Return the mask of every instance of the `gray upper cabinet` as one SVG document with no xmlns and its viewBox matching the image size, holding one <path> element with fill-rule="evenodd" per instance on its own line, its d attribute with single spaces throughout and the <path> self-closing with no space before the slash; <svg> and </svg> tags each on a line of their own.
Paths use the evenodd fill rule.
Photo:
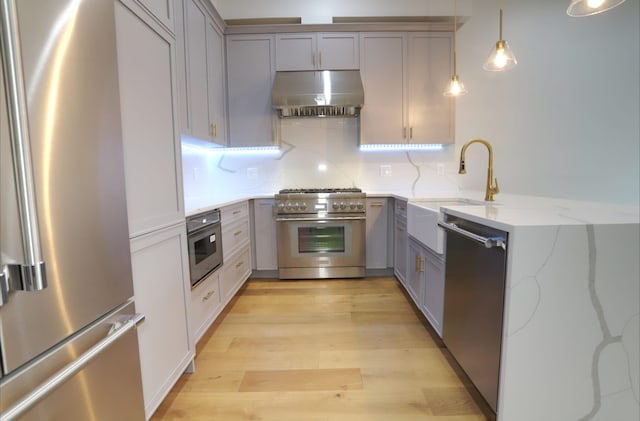
<svg viewBox="0 0 640 421">
<path fill-rule="evenodd" d="M 145 9 L 171 32 L 175 33 L 174 8 L 174 0 L 137 0 Z"/>
<path fill-rule="evenodd" d="M 182 186 L 182 175 L 177 124 L 178 116 L 173 102 L 177 92 L 175 81 L 175 40 L 154 21 L 143 21 L 127 8 L 119 6 L 117 16 L 117 41 L 122 127 L 124 147 L 127 201 L 130 235 L 134 237 L 161 228 L 184 221 L 184 212 Z M 136 13 L 143 15 L 136 7 L 131 6 Z"/>
<path fill-rule="evenodd" d="M 447 33 L 410 33 L 408 40 L 408 85 L 407 94 L 409 142 L 417 144 L 443 144 L 454 143 L 454 100 L 442 94 L 452 74 L 451 58 L 452 46 L 452 36 Z"/>
<path fill-rule="evenodd" d="M 209 20 L 207 23 L 206 35 L 207 79 L 207 83 L 209 119 L 209 133 L 214 143 L 221 145 L 227 145 L 227 135 L 226 91 L 224 38 L 223 35 L 213 21 Z"/>
<path fill-rule="evenodd" d="M 272 106 L 271 95 L 272 87 L 275 74 L 275 35 L 258 34 L 256 35 L 227 35 L 227 75 L 229 126 L 229 146 L 236 147 L 272 146 L 277 145 L 278 134 L 276 116 Z"/>
<path fill-rule="evenodd" d="M 359 34 L 351 32 L 347 33 L 329 32 L 331 33 L 289 33 L 276 35 L 276 67 L 277 71 L 304 70 L 343 70 L 359 68 Z"/>
<path fill-rule="evenodd" d="M 182 133 L 197 139 L 204 140 L 222 146 L 226 145 L 225 81 L 224 76 L 224 44 L 222 32 L 200 0 L 184 0 L 184 55 L 185 65 L 183 89 L 184 98 L 181 107 L 181 123 Z"/>
<path fill-rule="evenodd" d="M 361 142 L 368 144 L 391 144 L 406 143 L 405 90 L 407 35 L 403 33 L 361 33 L 360 38 L 360 59 L 361 73 L 365 94 L 365 104 L 361 113 Z"/>
<path fill-rule="evenodd" d="M 360 63 L 366 100 L 361 115 L 361 144 L 446 144 L 454 142 L 454 109 L 452 100 L 441 95 L 451 75 L 451 57 L 452 39 L 449 33 L 430 32 L 426 33 L 417 32 L 413 33 L 361 33 L 360 38 Z"/>
</svg>

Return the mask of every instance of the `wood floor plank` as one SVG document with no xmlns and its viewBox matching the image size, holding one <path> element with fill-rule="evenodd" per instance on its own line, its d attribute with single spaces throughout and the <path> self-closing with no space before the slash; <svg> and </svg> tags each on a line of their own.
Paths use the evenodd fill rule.
<svg viewBox="0 0 640 421">
<path fill-rule="evenodd" d="M 150 421 L 238 421 L 251 420 L 274 421 L 481 421 L 486 419 L 449 362 L 450 358 L 440 341 L 420 317 L 395 278 L 368 278 L 361 280 L 306 280 L 298 281 L 252 280 L 241 290 L 197 345 L 194 374 L 184 374 L 152 417 Z"/>
<path fill-rule="evenodd" d="M 346 369 L 326 369 L 304 370 L 275 370 L 247 371 L 244 376 L 239 388 L 239 392 L 286 391 L 309 391 L 362 389 L 362 381 L 360 370 L 356 368 L 348 368 Z"/>
</svg>

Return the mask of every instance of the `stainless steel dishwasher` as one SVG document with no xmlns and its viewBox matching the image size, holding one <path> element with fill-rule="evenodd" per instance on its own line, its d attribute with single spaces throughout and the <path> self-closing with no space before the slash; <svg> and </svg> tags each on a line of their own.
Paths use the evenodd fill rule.
<svg viewBox="0 0 640 421">
<path fill-rule="evenodd" d="M 498 388 L 502 335 L 507 247 L 507 233 L 502 231 L 449 215 L 445 215 L 445 220 L 439 223 L 446 233 L 445 299 L 443 325 L 443 340 L 446 346 L 492 409 L 497 413 Z"/>
</svg>

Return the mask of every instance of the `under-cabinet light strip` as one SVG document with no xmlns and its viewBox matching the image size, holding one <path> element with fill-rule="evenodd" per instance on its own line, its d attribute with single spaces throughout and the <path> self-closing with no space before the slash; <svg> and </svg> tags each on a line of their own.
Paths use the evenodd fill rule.
<svg viewBox="0 0 640 421">
<path fill-rule="evenodd" d="M 443 150 L 443 144 L 368 144 L 366 145 L 360 145 L 360 151 L 408 151 L 412 150 L 433 151 Z"/>
<path fill-rule="evenodd" d="M 264 147 L 243 147 L 231 148 L 217 147 L 211 148 L 196 146 L 189 144 L 183 143 L 182 146 L 183 151 L 187 151 L 195 153 L 212 155 L 227 154 L 236 154 L 240 155 L 243 154 L 247 155 L 266 154 L 275 154 L 280 153 L 280 148 L 276 146 Z"/>
</svg>

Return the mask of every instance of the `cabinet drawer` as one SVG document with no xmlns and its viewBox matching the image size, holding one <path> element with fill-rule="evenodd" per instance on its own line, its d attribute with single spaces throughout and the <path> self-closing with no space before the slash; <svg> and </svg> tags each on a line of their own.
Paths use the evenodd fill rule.
<svg viewBox="0 0 640 421">
<path fill-rule="evenodd" d="M 396 199 L 395 202 L 395 216 L 400 216 L 406 219 L 407 215 L 407 201 L 400 200 Z"/>
<path fill-rule="evenodd" d="M 196 286 L 191 292 L 191 303 L 192 325 L 196 342 L 200 339 L 214 320 L 221 306 L 221 300 L 219 284 L 219 270 L 211 274 Z"/>
<path fill-rule="evenodd" d="M 224 263 L 220 280 L 220 289 L 222 300 L 226 302 L 236 293 L 243 283 L 249 276 L 251 272 L 251 264 L 250 247 L 247 246 L 231 257 L 228 261 Z"/>
<path fill-rule="evenodd" d="M 222 237 L 223 259 L 223 263 L 226 263 L 226 259 L 235 253 L 241 247 L 249 243 L 250 235 L 250 227 L 248 218 L 237 222 L 231 225 L 222 227 Z"/>
<path fill-rule="evenodd" d="M 228 225 L 234 222 L 243 218 L 248 218 L 249 212 L 248 200 L 243 202 L 221 208 L 221 221 L 223 228 Z"/>
</svg>

